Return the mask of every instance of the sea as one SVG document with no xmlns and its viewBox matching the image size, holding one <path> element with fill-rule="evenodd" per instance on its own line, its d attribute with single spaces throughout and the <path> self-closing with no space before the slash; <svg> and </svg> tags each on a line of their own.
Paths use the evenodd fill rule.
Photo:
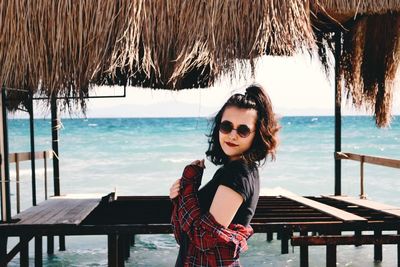
<svg viewBox="0 0 400 267">
<path fill-rule="evenodd" d="M 168 195 L 170 185 L 180 176 L 185 165 L 197 159 L 204 159 L 211 122 L 208 117 L 188 118 L 67 118 L 61 120 L 62 125 L 59 136 L 59 147 L 61 194 L 109 193 L 115 192 L 119 195 Z M 262 194 L 276 189 L 289 191 L 304 196 L 330 195 L 334 193 L 334 116 L 285 116 L 280 119 L 280 142 L 275 161 L 268 160 L 260 169 Z M 400 159 L 400 116 L 394 116 L 389 128 L 377 128 L 372 116 L 343 116 L 342 121 L 342 151 L 391 158 Z M 66 251 L 55 250 L 54 255 L 47 255 L 44 248 L 44 266 L 107 266 L 107 240 L 105 236 L 66 236 Z M 149 267 L 174 266 L 179 247 L 171 234 L 158 235 L 137 235 L 135 246 L 130 249 L 131 256 L 125 266 L 144 266 Z M 249 241 L 249 250 L 241 255 L 242 266 L 299 266 L 299 247 L 291 247 L 288 254 L 282 255 L 280 251 L 280 241 L 266 242 L 266 234 L 255 234 Z M 400 206 L 400 169 L 364 164 L 365 189 L 368 199 Z M 393 245 L 383 245 L 383 262 L 375 263 L 373 246 L 339 246 L 337 250 L 337 266 L 397 266 L 397 247 Z M 8 124 L 9 152 L 30 152 L 29 119 L 9 119 Z M 342 194 L 357 197 L 360 193 L 360 162 L 342 160 Z M 51 123 L 49 119 L 35 119 L 35 151 L 51 150 Z M 31 207 L 31 174 L 29 161 L 20 164 L 22 209 Z M 324 247 L 309 247 L 309 266 L 325 266 L 326 252 Z M 36 160 L 37 202 L 44 201 L 44 175 L 43 160 Z M 209 180 L 218 167 L 206 160 L 203 185 Z M 15 165 L 10 165 L 13 215 L 15 213 Z M 34 266 L 33 247 L 30 243 L 30 265 Z M 18 241 L 11 237 L 8 246 L 9 251 Z M 49 195 L 53 194 L 53 180 L 49 178 Z M 8 266 L 19 266 L 18 255 Z M 51 166 L 48 175 L 52 177 Z"/>
</svg>

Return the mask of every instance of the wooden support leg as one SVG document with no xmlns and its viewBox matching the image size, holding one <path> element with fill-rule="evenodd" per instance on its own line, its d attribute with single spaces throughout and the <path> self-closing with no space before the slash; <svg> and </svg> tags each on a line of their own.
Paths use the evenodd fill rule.
<svg viewBox="0 0 400 267">
<path fill-rule="evenodd" d="M 117 247 L 118 245 L 117 251 L 118 263 L 118 267 L 124 267 L 125 259 L 125 253 L 124 253 L 126 249 L 124 245 L 125 245 L 124 238 L 122 235 L 118 235 L 117 238 Z"/>
<path fill-rule="evenodd" d="M 374 261 L 379 262 L 381 262 L 383 257 L 382 256 L 382 244 L 374 244 Z M 375 230 L 374 233 L 375 237 L 378 237 L 382 235 L 382 231 L 379 230 Z"/>
<path fill-rule="evenodd" d="M 118 253 L 118 248 L 117 235 L 115 234 L 109 234 L 108 237 L 108 266 L 111 267 L 117 267 L 118 265 L 118 259 L 117 261 Z"/>
<path fill-rule="evenodd" d="M 336 267 L 337 255 L 336 249 L 336 245 L 327 245 L 326 247 L 327 251 L 326 258 L 326 266 L 329 267 Z"/>
<path fill-rule="evenodd" d="M 48 235 L 47 238 L 47 253 L 50 255 L 54 254 L 54 236 L 52 235 Z"/>
<path fill-rule="evenodd" d="M 65 239 L 65 235 L 60 235 L 59 238 L 59 249 L 60 251 L 64 251 L 66 250 Z"/>
<path fill-rule="evenodd" d="M 27 237 L 21 236 L 20 239 L 21 244 L 25 243 L 25 242 L 27 243 L 22 246 L 21 245 L 20 256 L 20 266 L 23 267 L 29 267 L 29 240 Z"/>
<path fill-rule="evenodd" d="M 309 253 L 308 247 L 307 245 L 303 245 L 301 246 L 300 247 L 300 267 L 308 267 L 309 265 L 309 260 L 308 262 L 309 255 L 308 251 Z M 307 236 L 308 234 L 309 233 L 305 231 L 300 233 L 303 236 Z"/>
<path fill-rule="evenodd" d="M 36 236 L 35 239 L 35 266 L 37 267 L 41 267 L 43 264 L 43 257 L 42 255 L 43 251 L 42 246 L 43 244 L 42 240 L 42 236 Z"/>
<path fill-rule="evenodd" d="M 397 257 L 398 267 L 400 267 L 400 243 L 398 243 L 397 246 Z M 397 234 L 400 235 L 400 230 L 399 231 L 398 229 Z"/>
<path fill-rule="evenodd" d="M 281 253 L 284 254 L 288 254 L 289 250 L 288 248 L 289 242 L 289 235 L 288 231 L 284 230 L 283 232 L 282 230 L 281 237 Z"/>
<path fill-rule="evenodd" d="M 6 258 L 5 257 L 7 254 L 7 245 L 8 237 L 5 235 L 0 235 L 0 259 Z"/>
<path fill-rule="evenodd" d="M 278 231 L 277 234 L 277 240 L 281 240 L 282 233 L 280 232 L 282 231 Z"/>
<path fill-rule="evenodd" d="M 125 235 L 123 236 L 124 242 L 124 246 L 125 250 L 124 255 L 124 259 L 127 260 L 130 256 L 130 244 L 129 239 L 130 235 Z"/>
<path fill-rule="evenodd" d="M 266 235 L 267 241 L 270 242 L 273 240 L 273 232 L 272 231 L 268 231 Z"/>
<path fill-rule="evenodd" d="M 354 233 L 355 236 L 361 236 L 362 235 L 362 231 L 358 230 L 355 230 Z M 356 243 L 355 246 L 358 247 L 362 245 L 361 243 Z"/>
<path fill-rule="evenodd" d="M 135 234 L 132 234 L 130 241 L 131 246 L 135 246 Z"/>
</svg>

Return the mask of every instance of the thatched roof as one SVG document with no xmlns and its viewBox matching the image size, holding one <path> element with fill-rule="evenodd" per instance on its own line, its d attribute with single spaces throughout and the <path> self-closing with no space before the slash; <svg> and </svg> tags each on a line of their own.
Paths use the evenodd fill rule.
<svg viewBox="0 0 400 267">
<path fill-rule="evenodd" d="M 391 83 L 398 63 L 399 52 L 398 37 L 399 33 L 398 20 L 400 8 L 400 0 L 309 0 L 285 0 L 225 1 L 170 0 L 162 1 L 128 0 L 69 1 L 65 0 L 1 0 L 0 5 L 0 81 L 3 86 L 28 90 L 40 95 L 49 96 L 53 94 L 75 99 L 81 104 L 93 85 L 110 84 L 137 85 L 176 90 L 191 87 L 205 87 L 210 85 L 222 74 L 233 70 L 237 60 L 250 63 L 262 55 L 290 55 L 300 51 L 313 50 L 324 43 L 330 43 L 331 29 L 341 29 L 344 33 L 343 51 L 341 60 L 343 76 L 347 90 L 358 107 L 361 102 L 371 106 L 376 115 L 378 125 L 384 125 L 389 122 L 393 87 Z M 9 107 L 13 110 L 27 98 L 24 92 L 8 91 L 9 96 L 15 100 Z M 375 49 L 380 53 L 368 54 Z M 322 60 L 327 54 L 321 54 Z M 377 65 L 379 70 L 373 71 Z"/>
</svg>

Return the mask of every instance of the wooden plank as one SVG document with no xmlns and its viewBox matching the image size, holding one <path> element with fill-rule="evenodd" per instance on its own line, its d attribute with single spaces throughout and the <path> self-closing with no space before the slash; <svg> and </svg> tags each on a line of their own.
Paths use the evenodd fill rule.
<svg viewBox="0 0 400 267">
<path fill-rule="evenodd" d="M 294 246 L 309 245 L 309 246 L 332 245 L 344 245 L 365 244 L 398 244 L 400 241 L 400 235 L 364 235 L 358 236 L 352 235 L 354 236 L 332 235 L 328 235 L 324 236 L 293 236 L 291 239 L 291 245 Z"/>
<path fill-rule="evenodd" d="M 363 221 L 367 222 L 367 219 L 345 211 L 336 208 L 304 197 L 296 195 L 284 195 L 283 197 L 290 199 L 297 202 L 301 203 L 310 207 L 318 210 L 322 212 L 330 215 L 334 217 L 347 222 L 352 221 L 357 221 L 361 222 Z"/>
<path fill-rule="evenodd" d="M 54 210 L 50 211 L 45 215 L 41 217 L 36 218 L 36 220 L 33 220 L 28 223 L 35 224 L 40 224 L 49 225 L 54 224 L 63 223 L 64 218 L 71 210 L 75 208 L 81 204 L 81 200 L 69 200 L 63 201 L 57 200 L 58 204 Z M 68 221 L 65 221 L 65 224 L 68 224 Z"/>
<path fill-rule="evenodd" d="M 18 153 L 9 153 L 9 163 L 15 163 L 17 160 L 17 154 L 18 156 L 18 160 L 21 161 L 27 161 L 31 160 L 31 153 L 29 152 L 20 152 Z M 35 152 L 35 160 L 44 158 L 44 151 L 37 151 L 39 152 Z M 53 158 L 53 151 L 51 150 L 47 150 L 46 153 L 46 157 L 50 159 Z"/>
<path fill-rule="evenodd" d="M 323 196 L 325 197 L 345 202 L 350 204 L 355 205 L 374 210 L 381 212 L 399 217 L 400 217 L 400 207 L 398 207 L 377 202 L 365 199 L 360 199 L 352 197 L 346 196 Z"/>
<path fill-rule="evenodd" d="M 81 223 L 90 213 L 93 210 L 98 206 L 100 200 L 96 199 L 93 199 L 89 200 L 81 200 L 75 207 L 71 207 L 68 211 L 68 212 L 51 220 L 49 220 L 49 223 L 54 224 L 73 224 L 77 225 Z"/>
<path fill-rule="evenodd" d="M 341 159 L 346 159 L 358 161 L 362 161 L 365 163 L 373 164 L 383 166 L 395 168 L 400 168 L 400 160 L 387 158 L 372 156 L 356 154 L 344 152 L 338 152 L 340 153 L 336 153 L 336 158 Z"/>
<path fill-rule="evenodd" d="M 51 210 L 54 206 L 55 208 L 57 203 L 53 201 L 48 200 L 40 203 L 36 206 L 31 207 L 25 210 L 13 217 L 13 219 L 18 220 L 17 224 L 24 224 L 29 220 L 37 216 L 41 216 L 48 213 L 48 210 Z"/>
<path fill-rule="evenodd" d="M 23 225 L 32 224 L 42 224 L 46 225 L 51 224 L 79 224 L 91 211 L 97 207 L 101 200 L 101 198 L 92 198 L 93 195 L 86 196 L 87 198 L 83 195 L 73 195 L 67 196 L 54 197 L 41 203 L 37 206 L 32 207 L 27 210 L 22 212 L 14 217 L 17 219 L 22 219 L 16 224 L 25 224 Z"/>
</svg>

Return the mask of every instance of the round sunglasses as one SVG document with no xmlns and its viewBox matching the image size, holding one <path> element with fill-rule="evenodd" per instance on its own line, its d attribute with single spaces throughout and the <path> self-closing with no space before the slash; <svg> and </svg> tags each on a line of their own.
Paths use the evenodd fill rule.
<svg viewBox="0 0 400 267">
<path fill-rule="evenodd" d="M 251 131 L 247 125 L 240 125 L 236 128 L 234 128 L 233 123 L 229 121 L 226 120 L 221 122 L 219 127 L 219 131 L 224 134 L 228 134 L 234 130 L 236 130 L 237 133 L 240 137 L 245 138 L 249 136 L 253 131 Z"/>
</svg>

